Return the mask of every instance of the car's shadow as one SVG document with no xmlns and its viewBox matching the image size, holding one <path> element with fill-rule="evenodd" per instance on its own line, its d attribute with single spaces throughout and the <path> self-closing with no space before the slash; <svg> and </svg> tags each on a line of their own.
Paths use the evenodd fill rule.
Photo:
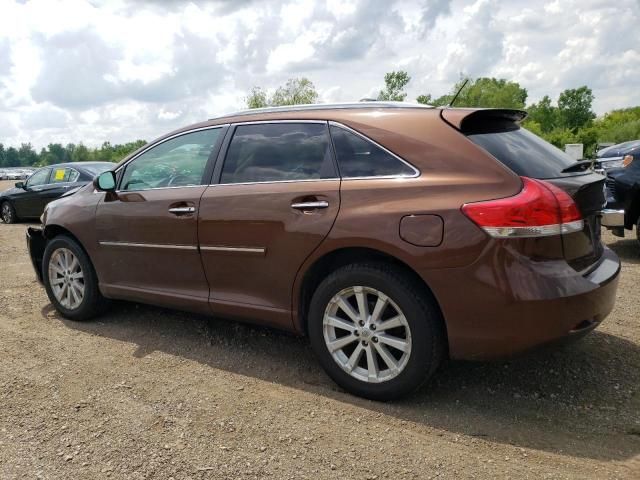
<svg viewBox="0 0 640 480">
<path fill-rule="evenodd" d="M 628 238 L 630 239 L 621 239 L 607 244 L 607 246 L 613 250 L 624 262 L 629 263 L 636 264 L 640 263 L 640 243 L 635 239 Z M 635 232 L 632 233 L 635 237 Z"/>
<path fill-rule="evenodd" d="M 269 329 L 130 303 L 115 303 L 108 314 L 92 322 L 81 323 L 62 320 L 66 327 L 137 345 L 135 356 L 140 357 L 159 351 L 193 360 L 208 366 L 315 393 L 438 430 L 473 436 L 483 440 L 601 460 L 626 460 L 640 454 L 640 347 L 634 343 L 598 330 L 577 343 L 547 349 L 507 362 L 481 363 L 449 362 L 418 392 L 400 401 L 389 403 L 372 402 L 344 393 L 329 380 L 314 358 L 307 340 Z M 48 306 L 41 312 L 48 321 L 61 318 Z"/>
</svg>

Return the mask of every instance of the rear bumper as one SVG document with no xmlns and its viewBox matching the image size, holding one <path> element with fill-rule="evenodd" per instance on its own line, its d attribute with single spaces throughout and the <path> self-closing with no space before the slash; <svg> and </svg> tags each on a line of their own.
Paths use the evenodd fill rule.
<svg viewBox="0 0 640 480">
<path fill-rule="evenodd" d="M 611 311 L 614 305 L 620 269 L 620 261 L 614 252 L 606 247 L 598 264 L 587 273 L 576 272 L 562 260 L 535 262 L 509 251 L 503 247 L 496 247 L 489 254 L 493 259 L 493 264 L 482 262 L 463 269 L 450 269 L 443 275 L 432 275 L 429 283 L 439 301 L 447 326 L 450 356 L 457 359 L 482 360 L 507 357 L 530 350 L 541 345 L 586 334 L 596 328 Z"/>
<path fill-rule="evenodd" d="M 625 223 L 624 218 L 624 210 L 612 209 L 606 209 L 602 211 L 601 221 L 601 225 L 605 227 L 624 227 Z"/>
<path fill-rule="evenodd" d="M 29 227 L 26 232 L 26 241 L 31 260 L 32 265 L 36 274 L 37 279 L 41 283 L 43 282 L 42 273 L 42 261 L 46 244 L 46 240 L 43 233 L 42 229 Z"/>
</svg>

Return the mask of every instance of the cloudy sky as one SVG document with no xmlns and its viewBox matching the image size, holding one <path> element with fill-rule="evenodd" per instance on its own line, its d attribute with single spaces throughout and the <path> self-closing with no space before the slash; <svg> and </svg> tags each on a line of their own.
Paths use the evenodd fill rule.
<svg viewBox="0 0 640 480">
<path fill-rule="evenodd" d="M 38 148 L 51 142 L 81 142 L 90 145 L 153 138 L 176 127 L 242 108 L 248 91 L 256 84 L 271 91 L 291 77 L 307 76 L 315 83 L 323 102 L 348 101 L 378 94 L 386 71 L 405 69 L 413 76 L 408 89 L 410 100 L 425 92 L 437 96 L 448 92 L 461 73 L 473 76 L 495 76 L 517 81 L 529 91 L 529 102 L 549 93 L 555 99 L 561 90 L 586 84 L 594 90 L 596 113 L 601 114 L 611 109 L 640 104 L 640 0 L 450 0 L 396 1 L 388 0 L 198 1 L 0 0 L 0 143 L 15 145 L 28 141 Z"/>
</svg>

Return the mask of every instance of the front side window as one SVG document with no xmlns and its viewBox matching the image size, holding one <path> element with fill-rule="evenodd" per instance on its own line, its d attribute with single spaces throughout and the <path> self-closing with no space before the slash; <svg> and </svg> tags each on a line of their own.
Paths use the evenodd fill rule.
<svg viewBox="0 0 640 480">
<path fill-rule="evenodd" d="M 373 177 L 410 177 L 415 175 L 417 171 L 393 155 L 364 138 L 350 131 L 332 124 L 330 128 L 335 148 L 338 165 L 342 178 Z"/>
<path fill-rule="evenodd" d="M 330 142 L 326 123 L 266 123 L 264 124 L 241 125 L 236 128 L 234 136 L 229 146 L 222 172 L 220 183 L 240 183 L 263 182 L 336 178 L 336 174 L 331 153 Z"/>
<path fill-rule="evenodd" d="M 37 171 L 28 178 L 27 183 L 28 188 L 36 186 L 44 185 L 48 182 L 50 170 L 49 168 L 45 168 Z"/>
<path fill-rule="evenodd" d="M 79 178 L 79 173 L 75 170 L 71 168 L 57 168 L 53 167 L 53 173 L 51 179 L 51 183 L 61 183 L 74 182 Z"/>
<path fill-rule="evenodd" d="M 215 128 L 185 134 L 154 146 L 127 165 L 120 184 L 120 190 L 125 191 L 155 188 L 182 187 L 202 184 L 204 171 L 210 154 L 220 134 L 221 128 Z"/>
</svg>

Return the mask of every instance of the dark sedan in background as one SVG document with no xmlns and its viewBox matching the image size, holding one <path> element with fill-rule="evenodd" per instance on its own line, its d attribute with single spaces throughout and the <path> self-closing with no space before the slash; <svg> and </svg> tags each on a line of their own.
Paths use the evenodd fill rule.
<svg viewBox="0 0 640 480">
<path fill-rule="evenodd" d="M 606 204 L 602 219 L 602 224 L 609 229 L 617 236 L 624 237 L 625 229 L 630 230 L 635 226 L 637 239 L 640 243 L 640 139 L 611 146 L 598 151 L 594 166 L 597 171 L 606 175 Z"/>
<path fill-rule="evenodd" d="M 92 181 L 95 176 L 114 167 L 114 163 L 104 162 L 76 162 L 48 166 L 37 170 L 23 182 L 16 182 L 15 187 L 0 193 L 0 216 L 5 223 L 14 223 L 20 219 L 39 218 L 47 203 Z"/>
</svg>

